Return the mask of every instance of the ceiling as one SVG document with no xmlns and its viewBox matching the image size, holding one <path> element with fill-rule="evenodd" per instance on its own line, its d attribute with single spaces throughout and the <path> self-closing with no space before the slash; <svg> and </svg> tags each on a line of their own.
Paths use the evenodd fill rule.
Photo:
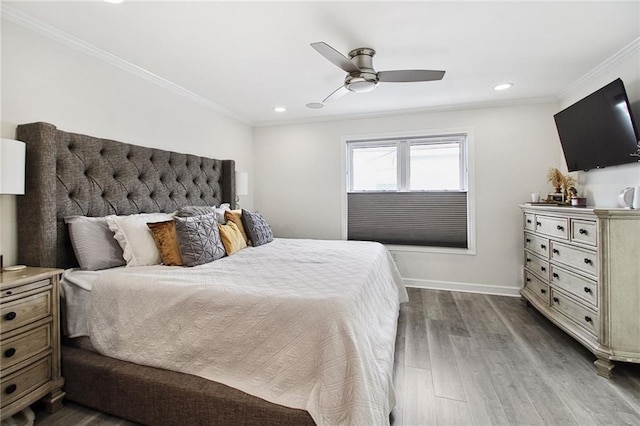
<svg viewBox="0 0 640 426">
<path fill-rule="evenodd" d="M 74 39 L 83 41 L 193 93 L 232 115 L 256 126 L 308 120 L 342 118 L 346 116 L 395 113 L 399 111 L 540 100 L 555 100 L 560 92 L 640 36 L 640 2 L 591 1 L 587 2 L 457 2 L 390 2 L 330 1 L 300 2 L 126 1 L 120 5 L 98 1 L 79 2 L 3 2 L 15 11 L 67 33 Z M 447 72 L 442 82 L 382 83 L 372 92 L 348 95 L 317 110 L 306 108 L 307 103 L 320 101 L 341 85 L 346 74 L 309 46 L 315 41 L 324 41 L 344 54 L 357 47 L 369 47 L 378 51 L 373 61 L 377 71 L 396 69 L 441 69 Z M 493 86 L 504 81 L 515 85 L 507 91 L 494 91 Z M 286 106 L 287 112 L 274 113 L 273 106 Z"/>
</svg>

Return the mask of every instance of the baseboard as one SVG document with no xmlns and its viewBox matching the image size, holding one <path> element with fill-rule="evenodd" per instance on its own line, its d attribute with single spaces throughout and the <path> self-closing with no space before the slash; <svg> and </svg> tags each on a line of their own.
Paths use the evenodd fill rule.
<svg viewBox="0 0 640 426">
<path fill-rule="evenodd" d="M 405 278 L 403 281 L 407 287 L 412 287 L 429 289 L 464 292 L 516 297 L 520 297 L 520 288 L 503 286 L 490 285 L 474 283 L 467 283 L 440 281 L 417 279 L 409 279 Z"/>
</svg>

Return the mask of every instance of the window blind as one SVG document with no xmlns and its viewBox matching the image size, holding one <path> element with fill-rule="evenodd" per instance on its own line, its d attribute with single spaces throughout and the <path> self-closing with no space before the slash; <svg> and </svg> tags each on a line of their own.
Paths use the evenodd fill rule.
<svg viewBox="0 0 640 426">
<path fill-rule="evenodd" d="M 347 239 L 352 240 L 376 241 L 386 244 L 431 246 L 463 248 L 468 248 L 467 231 L 467 191 L 429 191 L 427 192 L 356 192 L 347 194 L 348 209 L 347 228 Z"/>
</svg>

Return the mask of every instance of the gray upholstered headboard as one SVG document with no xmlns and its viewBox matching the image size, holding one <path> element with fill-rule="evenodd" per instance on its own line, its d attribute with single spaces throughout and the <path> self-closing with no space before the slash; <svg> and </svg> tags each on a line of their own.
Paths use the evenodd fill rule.
<svg viewBox="0 0 640 426">
<path fill-rule="evenodd" d="M 93 216 L 120 215 L 153 212 L 172 212 L 185 205 L 217 205 L 228 202 L 235 208 L 235 164 L 233 160 L 218 160 L 139 146 L 58 130 L 54 125 L 40 122 L 17 126 L 17 139 L 26 142 L 26 194 L 18 197 L 18 262 L 33 266 L 69 268 L 77 265 L 63 217 L 75 215 Z"/>
</svg>

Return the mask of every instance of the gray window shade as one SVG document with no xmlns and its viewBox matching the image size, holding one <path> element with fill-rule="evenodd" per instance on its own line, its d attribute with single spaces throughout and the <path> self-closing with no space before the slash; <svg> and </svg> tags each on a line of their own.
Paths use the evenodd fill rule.
<svg viewBox="0 0 640 426">
<path fill-rule="evenodd" d="M 387 244 L 412 245 L 468 248 L 467 233 L 467 193 L 446 191 L 440 192 L 374 192 L 348 193 L 348 208 L 347 239 L 352 240 L 376 241 Z"/>
</svg>

